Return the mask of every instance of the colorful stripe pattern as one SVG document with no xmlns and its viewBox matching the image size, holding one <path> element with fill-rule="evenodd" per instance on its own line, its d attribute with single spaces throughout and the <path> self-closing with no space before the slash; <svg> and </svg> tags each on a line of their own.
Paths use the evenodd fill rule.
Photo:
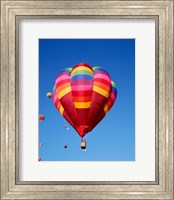
<svg viewBox="0 0 174 200">
<path fill-rule="evenodd" d="M 96 126 L 104 117 L 112 107 L 116 99 L 117 95 L 117 91 L 115 83 L 111 80 L 110 76 L 107 71 L 102 68 L 97 66 L 92 68 L 87 64 L 81 63 L 72 68 L 67 68 L 59 73 L 57 77 L 54 85 L 52 98 L 55 106 L 60 113 L 72 126 L 79 134 L 82 138 Z"/>
</svg>

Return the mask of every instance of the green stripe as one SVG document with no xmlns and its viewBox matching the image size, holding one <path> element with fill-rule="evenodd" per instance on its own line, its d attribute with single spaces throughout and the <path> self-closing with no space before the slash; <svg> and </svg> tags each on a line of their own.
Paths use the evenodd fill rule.
<svg viewBox="0 0 174 200">
<path fill-rule="evenodd" d="M 98 69 L 102 69 L 100 68 L 102 67 L 96 66 L 92 68 L 94 71 Z"/>
<path fill-rule="evenodd" d="M 116 84 L 112 81 L 111 83 L 114 88 L 116 88 Z"/>
<path fill-rule="evenodd" d="M 70 72 L 72 71 L 72 68 L 66 68 L 64 69 Z"/>
<path fill-rule="evenodd" d="M 92 77 L 93 77 L 93 73 L 90 72 L 85 70 L 79 70 L 71 73 L 71 77 L 81 74 L 88 75 Z"/>
<path fill-rule="evenodd" d="M 93 70 L 94 71 L 100 69 L 105 71 L 107 70 L 102 67 L 96 66 L 92 68 Z"/>
</svg>

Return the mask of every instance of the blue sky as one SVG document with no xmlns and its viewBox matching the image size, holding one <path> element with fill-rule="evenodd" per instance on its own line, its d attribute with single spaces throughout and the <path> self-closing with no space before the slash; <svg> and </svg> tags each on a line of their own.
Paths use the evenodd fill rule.
<svg viewBox="0 0 174 200">
<path fill-rule="evenodd" d="M 40 148 L 38 143 L 39 155 L 43 161 L 135 161 L 135 39 L 39 39 L 39 114 L 45 114 L 45 120 L 41 122 L 39 120 L 39 142 L 44 144 Z M 105 117 L 91 132 L 87 134 L 85 138 L 87 141 L 87 151 L 81 150 L 80 145 L 81 139 L 77 132 L 71 127 L 59 113 L 55 107 L 52 100 L 47 98 L 46 93 L 51 92 L 55 82 L 56 77 L 63 68 L 72 67 L 81 62 L 86 63 L 93 67 L 94 66 L 99 66 L 105 68 L 111 76 L 112 80 L 116 83 L 117 89 L 117 99 L 114 105 L 110 111 Z M 68 124 L 69 130 L 64 129 L 65 124 Z M 67 149 L 63 148 L 66 143 Z"/>
</svg>

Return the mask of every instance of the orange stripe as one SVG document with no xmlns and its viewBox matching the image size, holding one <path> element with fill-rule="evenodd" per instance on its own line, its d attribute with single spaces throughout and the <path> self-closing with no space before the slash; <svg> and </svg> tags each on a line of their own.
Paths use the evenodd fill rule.
<svg viewBox="0 0 174 200">
<path fill-rule="evenodd" d="M 100 87 L 94 85 L 93 87 L 93 91 L 94 91 L 99 94 L 107 98 L 109 97 L 109 92 L 108 92 Z"/>
<path fill-rule="evenodd" d="M 73 96 L 73 100 L 76 102 L 84 102 L 91 101 L 91 96 Z"/>
<path fill-rule="evenodd" d="M 61 90 L 63 90 L 68 87 L 70 86 L 70 82 L 69 82 L 67 83 L 66 83 L 60 86 L 56 89 L 56 93 L 58 94 Z"/>
<path fill-rule="evenodd" d="M 59 111 L 61 105 L 60 100 L 57 104 L 57 106 L 56 106 Z"/>
<path fill-rule="evenodd" d="M 59 111 L 62 116 L 63 114 L 64 110 L 63 106 L 61 106 Z"/>
<path fill-rule="evenodd" d="M 110 88 L 106 85 L 102 83 L 96 81 L 95 80 L 94 85 L 99 87 L 102 88 L 102 89 L 107 91 L 108 93 L 110 90 Z"/>
<path fill-rule="evenodd" d="M 104 109 L 105 114 L 107 114 L 107 113 L 109 110 L 107 104 L 106 106 L 105 104 Z"/>
<path fill-rule="evenodd" d="M 57 94 L 59 99 L 60 99 L 67 94 L 71 92 L 71 86 L 70 86 L 68 87 L 67 87 L 59 92 Z"/>
</svg>

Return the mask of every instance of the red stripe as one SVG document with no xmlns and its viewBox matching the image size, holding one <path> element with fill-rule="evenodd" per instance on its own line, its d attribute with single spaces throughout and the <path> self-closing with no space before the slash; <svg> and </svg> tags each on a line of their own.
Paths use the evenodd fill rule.
<svg viewBox="0 0 174 200">
<path fill-rule="evenodd" d="M 69 87 L 70 85 L 69 81 L 68 83 L 63 84 L 56 88 L 56 92 L 57 94 L 61 91 Z"/>
<path fill-rule="evenodd" d="M 56 89 L 62 85 L 71 81 L 68 80 L 70 79 L 67 79 L 57 82 L 56 86 L 55 84 Z"/>
<path fill-rule="evenodd" d="M 106 86 L 111 87 L 111 82 L 109 82 L 106 80 L 99 78 L 94 78 L 94 81 L 101 82 L 103 84 L 108 85 Z"/>
<path fill-rule="evenodd" d="M 111 90 L 111 87 L 107 86 L 107 85 L 100 82 L 95 81 L 94 84 L 95 86 L 99 87 L 108 92 Z"/>
<path fill-rule="evenodd" d="M 109 110 L 110 110 L 116 100 L 116 96 L 115 95 L 115 99 L 114 99 L 110 97 L 110 98 L 107 104 Z"/>
<path fill-rule="evenodd" d="M 98 118 L 96 118 L 94 123 L 93 128 L 105 117 L 105 113 L 104 110 L 102 110 Z"/>
<path fill-rule="evenodd" d="M 72 91 L 73 96 L 77 96 L 75 97 L 80 96 L 91 96 L 92 92 L 91 90 L 89 91 Z"/>
<path fill-rule="evenodd" d="M 74 105 L 73 96 L 72 98 L 72 94 L 71 92 L 67 94 L 60 99 L 60 101 L 63 107 L 67 114 L 71 119 L 72 122 L 75 126 L 78 125 L 78 118 Z"/>
<path fill-rule="evenodd" d="M 89 80 L 80 80 L 82 79 L 78 80 L 71 81 L 71 85 L 93 85 L 93 81 Z"/>
<path fill-rule="evenodd" d="M 75 125 L 73 123 L 65 111 L 64 109 L 63 116 L 72 126 L 74 128 Z"/>
<path fill-rule="evenodd" d="M 73 96 L 74 102 L 87 102 L 91 101 L 92 95 L 88 96 Z"/>
<path fill-rule="evenodd" d="M 91 109 L 87 108 L 85 109 L 76 109 L 76 111 L 78 114 L 78 119 L 79 125 L 84 125 L 88 126 L 88 118 L 89 110 Z"/>
<path fill-rule="evenodd" d="M 57 105 L 59 102 L 58 98 L 57 98 L 54 104 L 57 109 Z"/>
<path fill-rule="evenodd" d="M 103 106 L 106 104 L 107 100 L 107 98 L 93 91 L 92 96 L 91 104 L 90 109 L 90 111 L 88 117 L 88 122 L 90 126 L 91 127 L 93 128 L 95 124 L 96 119 L 99 117 L 103 110 Z"/>
</svg>

